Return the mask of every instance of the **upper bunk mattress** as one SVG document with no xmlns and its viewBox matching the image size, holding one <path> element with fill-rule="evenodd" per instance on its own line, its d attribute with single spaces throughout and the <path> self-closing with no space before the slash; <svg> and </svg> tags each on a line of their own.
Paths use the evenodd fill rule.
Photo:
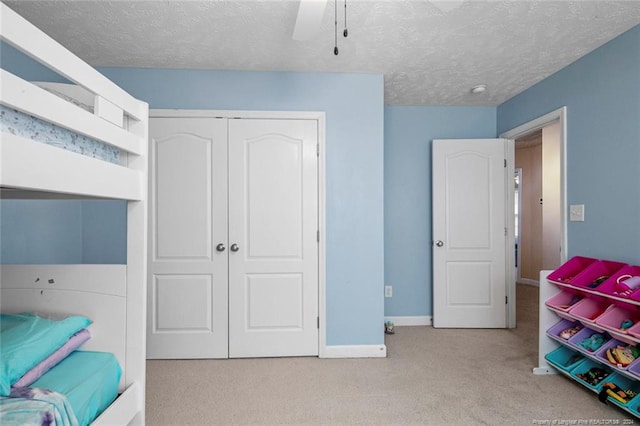
<svg viewBox="0 0 640 426">
<path fill-rule="evenodd" d="M 7 132 L 29 139 L 45 143 L 74 152 L 113 163 L 118 164 L 120 151 L 116 148 L 93 139 L 70 131 L 3 105 L 0 105 L 0 131 Z"/>
<path fill-rule="evenodd" d="M 29 387 L 46 388 L 65 395 L 73 409 L 79 425 L 88 425 L 116 399 L 121 373 L 121 369 L 114 355 L 107 352 L 75 351 L 36 381 Z"/>
</svg>

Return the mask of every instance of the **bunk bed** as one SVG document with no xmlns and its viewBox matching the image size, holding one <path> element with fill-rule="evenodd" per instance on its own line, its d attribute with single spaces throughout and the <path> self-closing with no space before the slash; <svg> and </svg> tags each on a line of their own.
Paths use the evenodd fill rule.
<svg viewBox="0 0 640 426">
<path fill-rule="evenodd" d="M 33 84 L 4 69 L 0 70 L 0 102 L 4 113 L 15 114 L 12 122 L 33 120 L 37 126 L 49 125 L 56 129 L 50 135 L 71 135 L 76 148 L 86 139 L 107 149 L 70 149 L 53 140 L 37 141 L 40 130 L 31 136 L 7 123 L 2 128 L 0 143 L 0 197 L 5 198 L 75 198 L 127 200 L 127 265 L 2 265 L 0 271 L 0 310 L 5 316 L 28 312 L 47 318 L 83 317 L 90 321 L 88 329 L 92 337 L 34 383 L 61 393 L 76 387 L 67 373 L 73 371 L 79 374 L 92 363 L 84 357 L 90 353 L 112 353 L 122 375 L 108 374 L 117 389 L 108 406 L 88 419 L 78 419 L 80 424 L 144 424 L 146 335 L 147 187 L 148 105 L 130 95 L 5 5 L 0 2 L 0 32 L 1 40 L 28 55 L 71 83 L 51 86 Z M 86 105 L 87 99 L 78 100 L 77 92 L 88 93 L 93 105 Z M 110 160 L 95 152 L 110 151 Z M 81 393 L 106 391 L 99 388 L 92 391 L 83 389 Z"/>
</svg>

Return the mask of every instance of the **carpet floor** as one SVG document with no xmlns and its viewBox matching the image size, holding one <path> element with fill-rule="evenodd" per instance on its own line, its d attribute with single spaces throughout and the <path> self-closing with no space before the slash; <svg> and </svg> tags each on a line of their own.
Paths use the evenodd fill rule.
<svg viewBox="0 0 640 426">
<path fill-rule="evenodd" d="M 148 360 L 147 365 L 147 425 L 348 425 L 371 424 L 398 425 L 445 425 L 632 424 L 640 421 L 617 407 L 600 403 L 594 393 L 561 375 L 536 376 L 531 373 L 537 362 L 538 330 L 538 287 L 517 285 L 517 329 L 435 329 L 431 327 L 396 327 L 395 334 L 386 336 L 388 356 L 382 359 L 347 359 L 287 358 L 210 360 Z"/>
</svg>

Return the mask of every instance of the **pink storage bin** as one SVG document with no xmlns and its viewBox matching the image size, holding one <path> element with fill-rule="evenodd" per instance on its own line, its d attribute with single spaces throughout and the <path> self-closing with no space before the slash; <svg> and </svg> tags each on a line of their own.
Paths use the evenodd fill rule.
<svg viewBox="0 0 640 426">
<path fill-rule="evenodd" d="M 640 287 L 631 288 L 624 284 L 624 280 L 629 277 L 640 276 L 640 266 L 626 265 L 624 267 L 612 274 L 610 278 L 600 286 L 599 285 L 598 291 L 604 294 L 624 298 L 629 298 L 633 300 L 640 301 Z"/>
<path fill-rule="evenodd" d="M 563 283 L 571 284 L 574 278 L 588 267 L 592 263 L 596 261 L 597 259 L 579 256 L 575 256 L 563 264 L 550 274 L 547 276 L 547 280 Z"/>
<path fill-rule="evenodd" d="M 546 301 L 545 300 L 545 305 L 556 312 L 557 315 L 563 318 L 572 319 L 567 313 L 574 305 L 583 299 L 583 296 L 572 292 L 562 291 L 553 296 Z"/>
<path fill-rule="evenodd" d="M 638 322 L 628 330 L 627 329 L 627 334 L 633 337 L 640 339 L 640 322 Z"/>
<path fill-rule="evenodd" d="M 605 332 L 601 332 L 585 327 L 571 338 L 569 339 L 568 343 L 569 345 L 586 354 L 595 355 L 598 350 L 612 338 Z M 602 335 L 602 345 L 591 349 L 589 349 L 582 345 L 583 341 L 587 339 L 593 338 L 594 335 Z"/>
<path fill-rule="evenodd" d="M 590 264 L 587 268 L 572 280 L 571 285 L 595 291 L 600 291 L 600 287 L 611 277 L 627 265 L 625 263 L 606 260 L 600 260 Z"/>
<path fill-rule="evenodd" d="M 611 330 L 617 333 L 626 334 L 630 328 L 640 322 L 640 314 L 636 309 L 632 310 L 624 309 L 615 305 L 613 308 L 609 309 L 595 320 L 596 324 L 608 330 Z M 625 321 L 630 321 L 634 324 L 622 330 L 622 323 Z"/>
<path fill-rule="evenodd" d="M 616 367 L 617 369 L 624 370 L 628 369 L 634 363 L 640 358 L 636 358 L 633 362 L 628 365 L 624 366 L 620 364 L 614 364 L 607 358 L 606 353 L 608 349 L 614 348 L 619 346 L 624 347 L 630 346 L 629 344 L 621 341 L 616 338 L 614 338 L 605 343 L 600 349 L 596 351 L 596 358 L 605 365 L 612 366 Z"/>
<path fill-rule="evenodd" d="M 624 291 L 628 289 L 632 291 L 630 299 L 640 303 L 640 288 L 637 283 L 638 279 L 634 277 L 640 277 L 640 266 L 634 265 L 628 265 L 627 267 L 621 270 L 613 277 L 611 277 L 613 282 L 614 279 L 616 284 L 616 289 L 619 291 Z M 629 280 L 626 282 L 633 282 L 631 285 L 635 287 L 629 287 L 625 284 L 625 280 Z"/>
<path fill-rule="evenodd" d="M 608 310 L 612 305 L 607 302 L 600 302 L 600 301 L 588 298 L 584 298 L 573 306 L 568 312 L 569 314 L 577 319 L 586 326 L 598 331 L 603 331 L 603 329 L 596 324 L 596 319 Z"/>
</svg>

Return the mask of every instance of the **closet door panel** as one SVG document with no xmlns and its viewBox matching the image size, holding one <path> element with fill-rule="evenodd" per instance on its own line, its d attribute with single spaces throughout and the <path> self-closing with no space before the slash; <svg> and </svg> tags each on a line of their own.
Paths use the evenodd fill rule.
<svg viewBox="0 0 640 426">
<path fill-rule="evenodd" d="M 229 121 L 229 243 L 238 250 L 229 253 L 229 357 L 318 355 L 318 244 L 317 240 L 318 218 L 317 120 L 272 120 L 242 119 Z"/>
<path fill-rule="evenodd" d="M 213 141 L 209 138 L 187 133 L 172 135 L 156 140 L 155 159 L 155 224 L 156 238 L 154 250 L 154 260 L 211 260 L 212 252 L 212 209 L 214 202 L 212 195 L 213 178 L 212 173 Z"/>
<path fill-rule="evenodd" d="M 211 275 L 183 274 L 174 275 L 166 274 L 156 274 L 154 285 L 155 305 L 158 314 L 156 318 L 155 330 L 160 332 L 165 331 L 185 330 L 211 332 L 212 317 L 211 304 L 202 302 L 212 298 L 212 286 Z"/>
<path fill-rule="evenodd" d="M 302 201 L 303 177 L 302 144 L 297 140 L 282 135 L 278 137 L 266 136 L 247 141 L 244 162 L 245 168 L 246 214 L 247 244 L 247 258 L 258 260 L 262 258 L 300 259 L 302 255 L 302 224 L 304 211 Z"/>
<path fill-rule="evenodd" d="M 202 118 L 151 118 L 150 123 L 151 148 L 150 217 L 150 255 L 147 358 L 226 358 L 228 354 L 228 322 L 227 309 L 228 289 L 227 228 L 227 140 L 226 119 Z"/>
</svg>

